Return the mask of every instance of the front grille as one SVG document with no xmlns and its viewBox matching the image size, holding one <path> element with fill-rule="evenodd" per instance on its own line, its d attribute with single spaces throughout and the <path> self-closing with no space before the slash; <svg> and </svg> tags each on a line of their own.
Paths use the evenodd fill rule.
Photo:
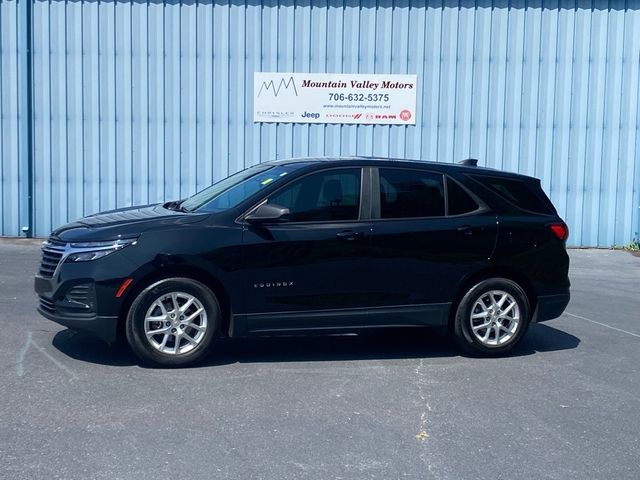
<svg viewBox="0 0 640 480">
<path fill-rule="evenodd" d="M 42 257 L 39 272 L 40 275 L 47 278 L 51 278 L 53 275 L 63 255 L 66 245 L 67 244 L 49 239 L 42 247 Z"/>
<path fill-rule="evenodd" d="M 40 308 L 44 311 L 48 313 L 53 314 L 55 313 L 55 303 L 52 301 L 44 297 L 40 296 L 39 298 L 40 302 Z"/>
<path fill-rule="evenodd" d="M 62 256 L 62 253 L 56 253 L 47 251 L 43 251 L 42 260 L 39 273 L 44 277 L 51 278 L 53 275 Z"/>
</svg>

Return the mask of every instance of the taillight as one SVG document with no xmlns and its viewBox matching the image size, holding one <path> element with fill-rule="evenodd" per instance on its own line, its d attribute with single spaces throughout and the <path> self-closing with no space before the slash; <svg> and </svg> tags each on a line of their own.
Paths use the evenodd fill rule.
<svg viewBox="0 0 640 480">
<path fill-rule="evenodd" d="M 567 240 L 567 239 L 569 235 L 569 230 L 567 225 L 563 223 L 553 223 L 555 224 L 550 224 L 549 227 L 554 234 L 556 235 L 559 240 L 563 241 Z"/>
</svg>

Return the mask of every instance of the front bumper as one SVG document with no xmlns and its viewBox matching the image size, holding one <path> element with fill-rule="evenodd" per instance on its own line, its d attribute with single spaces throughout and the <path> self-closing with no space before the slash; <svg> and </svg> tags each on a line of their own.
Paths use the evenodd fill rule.
<svg viewBox="0 0 640 480">
<path fill-rule="evenodd" d="M 137 267 L 120 251 L 94 261 L 73 263 L 61 262 L 54 268 L 43 271 L 42 266 L 34 281 L 34 288 L 39 297 L 38 312 L 46 318 L 69 328 L 89 333 L 109 342 L 115 341 L 117 336 L 119 316 L 124 299 L 115 297 L 118 288 L 122 283 Z"/>
<path fill-rule="evenodd" d="M 34 287 L 39 296 L 39 304 L 37 310 L 44 317 L 55 322 L 72 329 L 89 333 L 108 342 L 115 342 L 117 333 L 118 317 L 114 315 L 98 315 L 97 302 L 98 295 L 95 283 L 86 279 L 78 279 L 59 284 L 55 280 L 37 275 L 35 278 Z"/>
<path fill-rule="evenodd" d="M 41 307 L 38 307 L 37 311 L 46 318 L 71 329 L 86 332 L 110 343 L 116 342 L 117 333 L 118 317 L 92 315 L 82 318 L 62 315 L 55 313 L 50 313 Z"/>
</svg>

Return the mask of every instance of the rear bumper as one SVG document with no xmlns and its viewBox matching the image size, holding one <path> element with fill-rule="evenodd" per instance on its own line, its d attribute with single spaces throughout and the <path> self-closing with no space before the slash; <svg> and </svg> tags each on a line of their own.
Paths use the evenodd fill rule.
<svg viewBox="0 0 640 480">
<path fill-rule="evenodd" d="M 37 311 L 46 318 L 66 327 L 91 334 L 110 343 L 115 342 L 118 322 L 118 317 L 102 316 L 93 315 L 80 318 L 50 313 L 38 307 Z"/>
<path fill-rule="evenodd" d="M 534 313 L 533 320 L 534 323 L 550 320 L 561 316 L 569 303 L 570 299 L 570 294 L 568 290 L 565 292 L 560 294 L 548 295 L 538 297 L 536 309 Z"/>
</svg>

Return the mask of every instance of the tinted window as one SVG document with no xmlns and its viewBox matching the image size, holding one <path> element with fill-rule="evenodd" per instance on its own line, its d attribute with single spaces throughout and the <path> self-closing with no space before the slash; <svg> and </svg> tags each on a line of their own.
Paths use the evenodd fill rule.
<svg viewBox="0 0 640 480">
<path fill-rule="evenodd" d="M 467 192 L 455 181 L 447 177 L 448 212 L 449 215 L 458 215 L 468 213 L 476 210 L 480 207 Z"/>
<path fill-rule="evenodd" d="M 391 168 L 389 169 L 379 169 L 380 183 L 380 198 L 381 218 L 400 218 L 444 216 L 445 212 L 443 175 L 417 170 L 412 170 Z"/>
<path fill-rule="evenodd" d="M 324 221 L 357 220 L 359 215 L 361 170 L 357 168 L 351 169 L 330 170 L 309 175 L 291 183 L 270 197 L 268 203 L 280 205 L 290 209 L 290 220 L 295 222 L 312 221 Z"/>
<path fill-rule="evenodd" d="M 254 166 L 239 172 L 218 182 L 184 201 L 181 206 L 188 210 L 211 211 L 217 211 L 234 207 L 267 186 L 283 180 L 286 175 L 299 167 L 295 164 L 279 166 L 274 166 L 267 164 Z"/>
<path fill-rule="evenodd" d="M 474 178 L 482 183 L 491 190 L 518 207 L 530 211 L 540 213 L 554 213 L 546 200 L 542 198 L 543 192 L 537 193 L 529 187 L 525 181 L 515 179 L 480 176 L 474 176 Z"/>
</svg>

